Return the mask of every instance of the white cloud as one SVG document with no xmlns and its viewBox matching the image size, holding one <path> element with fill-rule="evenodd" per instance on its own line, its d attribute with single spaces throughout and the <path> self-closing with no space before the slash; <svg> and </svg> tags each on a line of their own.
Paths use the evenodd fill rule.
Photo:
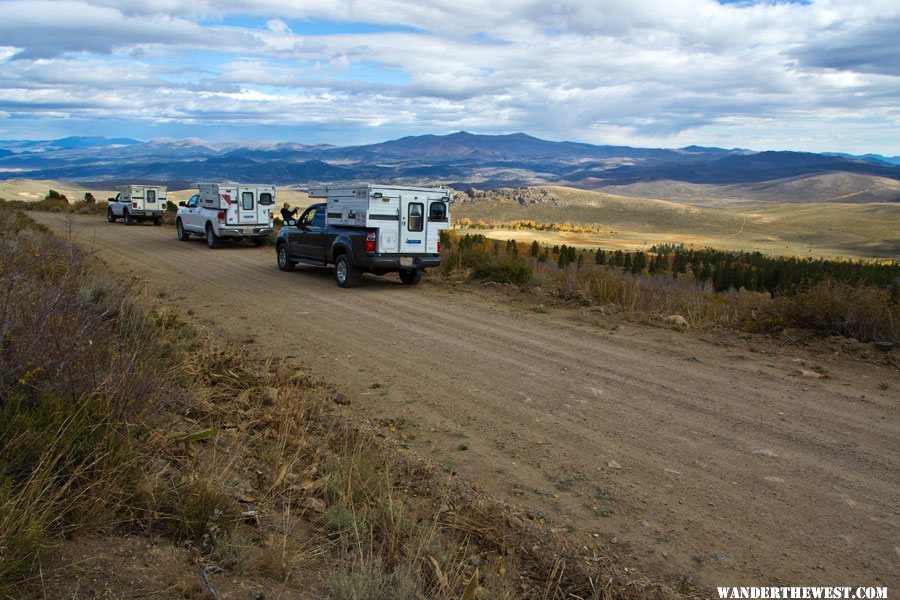
<svg viewBox="0 0 900 600">
<path fill-rule="evenodd" d="M 558 0 L 550 3 L 534 0 L 440 0 L 413 4 L 396 0 L 277 1 L 273 0 L 99 0 L 11 1 L 0 3 L 0 110 L 25 118 L 51 110 L 85 118 L 108 118 L 237 123 L 327 123 L 337 130 L 362 123 L 409 127 L 409 133 L 463 128 L 491 131 L 526 130 L 551 137 L 607 142 L 606 135 L 664 144 L 731 131 L 748 137 L 759 123 L 815 123 L 836 140 L 849 118 L 892 124 L 900 122 L 900 44 L 900 8 L 894 0 L 819 0 L 806 4 L 760 2 L 749 6 L 721 5 L 711 0 Z M 347 33 L 315 35 L 316 21 L 377 25 L 386 32 L 347 25 Z M 157 89 L 157 93 L 134 98 L 135 88 Z"/>
<path fill-rule="evenodd" d="M 270 19 L 266 24 L 269 29 L 270 30 L 277 33 L 291 33 L 290 29 L 286 23 L 281 19 Z"/>
</svg>

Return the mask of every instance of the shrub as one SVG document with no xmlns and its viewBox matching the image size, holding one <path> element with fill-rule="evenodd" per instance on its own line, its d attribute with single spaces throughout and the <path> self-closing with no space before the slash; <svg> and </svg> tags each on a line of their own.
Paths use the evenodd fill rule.
<svg viewBox="0 0 900 600">
<path fill-rule="evenodd" d="M 866 341 L 877 340 L 900 340 L 900 305 L 893 301 L 890 291 L 863 284 L 853 285 L 832 280 L 822 282 L 801 287 L 795 294 L 776 297 L 772 304 L 772 313 L 777 314 L 785 326 L 809 329 L 828 335 L 837 334 Z"/>
<path fill-rule="evenodd" d="M 531 280 L 533 272 L 531 265 L 524 260 L 508 256 L 499 256 L 494 260 L 482 262 L 472 269 L 471 277 L 478 280 L 512 284 L 519 286 L 524 286 Z"/>
<path fill-rule="evenodd" d="M 163 347 L 152 327 L 126 299 L 125 290 L 94 272 L 79 250 L 51 236 L 21 213 L 2 208 L 0 212 L 0 551 L 0 589 L 11 589 L 28 574 L 54 538 L 66 536 L 86 526 L 97 527 L 112 523 L 129 523 L 137 517 L 140 473 L 132 422 L 139 422 L 149 406 L 166 394 L 153 369 L 162 366 Z"/>
<path fill-rule="evenodd" d="M 215 488 L 204 479 L 166 484 L 163 489 L 159 490 L 158 509 L 162 521 L 170 535 L 177 539 L 212 544 L 221 539 L 230 539 L 240 518 L 240 511 L 236 502 Z"/>
</svg>

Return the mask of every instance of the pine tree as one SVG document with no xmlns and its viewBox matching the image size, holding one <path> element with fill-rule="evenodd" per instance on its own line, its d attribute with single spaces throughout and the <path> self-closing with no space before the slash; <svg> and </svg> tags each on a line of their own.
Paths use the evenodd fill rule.
<svg viewBox="0 0 900 600">
<path fill-rule="evenodd" d="M 595 263 L 598 265 L 605 265 L 607 261 L 605 251 L 599 248 L 597 248 L 595 256 Z"/>
<path fill-rule="evenodd" d="M 646 255 L 642 252 L 637 252 L 634 257 L 632 262 L 631 273 L 633 274 L 637 274 L 641 273 L 645 270 L 647 263 Z"/>
<path fill-rule="evenodd" d="M 558 265 L 559 268 L 564 268 L 570 264 L 570 259 L 568 250 L 566 245 L 562 245 L 559 250 Z"/>
<path fill-rule="evenodd" d="M 657 257 L 657 272 L 663 273 L 669 270 L 669 262 L 667 254 L 658 254 Z"/>
<path fill-rule="evenodd" d="M 533 241 L 531 246 L 530 255 L 533 257 L 538 257 L 540 253 L 540 246 L 536 240 L 534 241 Z"/>
</svg>

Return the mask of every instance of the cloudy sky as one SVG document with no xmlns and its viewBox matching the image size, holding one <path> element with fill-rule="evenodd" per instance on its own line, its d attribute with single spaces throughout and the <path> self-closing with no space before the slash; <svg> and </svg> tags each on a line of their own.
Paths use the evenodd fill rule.
<svg viewBox="0 0 900 600">
<path fill-rule="evenodd" d="M 193 0 L 1 0 L 0 5 L 0 138 L 44 139 L 72 135 L 128 136 L 143 139 L 192 136 L 213 140 L 289 140 L 304 143 L 362 144 L 403 136 L 464 130 L 479 133 L 525 132 L 549 139 L 665 147 L 699 145 L 900 155 L 900 0 L 815 0 L 811 2 L 717 2 L 713 0 Z"/>
</svg>

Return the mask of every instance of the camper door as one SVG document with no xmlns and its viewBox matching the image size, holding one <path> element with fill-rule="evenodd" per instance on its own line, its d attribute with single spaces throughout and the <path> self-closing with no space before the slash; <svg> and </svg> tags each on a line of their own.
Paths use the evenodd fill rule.
<svg viewBox="0 0 900 600">
<path fill-rule="evenodd" d="M 144 197 L 144 210 L 159 210 L 159 207 L 157 193 L 157 188 L 145 188 Z"/>
<path fill-rule="evenodd" d="M 233 201 L 236 211 L 236 223 L 242 226 L 247 225 L 251 225 L 268 224 L 269 211 L 274 205 L 274 194 L 268 190 L 263 191 L 255 188 L 238 188 L 236 197 Z"/>
<path fill-rule="evenodd" d="M 400 253 L 425 253 L 426 235 L 426 215 L 427 199 L 423 197 L 409 196 L 400 196 Z"/>
</svg>

